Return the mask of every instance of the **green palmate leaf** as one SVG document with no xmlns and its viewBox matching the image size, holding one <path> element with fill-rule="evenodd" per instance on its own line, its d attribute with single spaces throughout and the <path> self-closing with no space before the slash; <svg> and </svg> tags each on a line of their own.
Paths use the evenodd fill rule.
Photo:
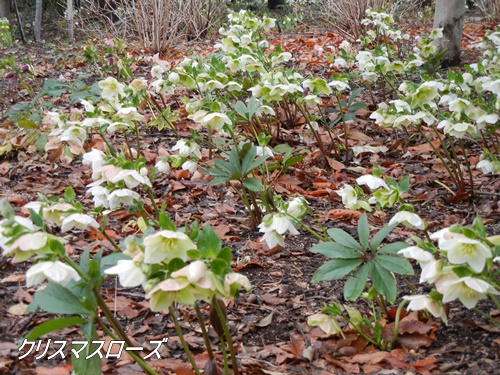
<svg viewBox="0 0 500 375">
<path fill-rule="evenodd" d="M 345 300 L 349 300 L 352 301 L 356 300 L 365 288 L 368 275 L 369 268 L 368 264 L 365 264 L 359 268 L 346 282 L 344 286 L 344 296 Z"/>
<path fill-rule="evenodd" d="M 42 152 L 45 151 L 45 147 L 47 143 L 48 139 L 48 134 L 46 133 L 41 133 L 35 142 L 35 145 L 38 152 Z"/>
<path fill-rule="evenodd" d="M 249 118 L 249 116 L 247 116 L 247 108 L 245 104 L 241 101 L 239 101 L 235 104 L 234 109 L 238 115 L 248 120 Z"/>
<path fill-rule="evenodd" d="M 38 307 L 47 312 L 57 314 L 74 314 L 91 316 L 93 312 L 85 308 L 78 297 L 65 288 L 53 282 L 49 282 L 47 288 L 44 290 L 37 292 L 34 297 L 34 301 L 37 306 Z"/>
<path fill-rule="evenodd" d="M 312 281 L 314 283 L 324 280 L 336 280 L 342 278 L 362 263 L 362 261 L 357 259 L 336 259 L 327 262 L 320 267 L 316 271 L 313 276 Z"/>
<path fill-rule="evenodd" d="M 48 242 L 51 250 L 55 253 L 61 255 L 61 256 L 65 254 L 66 250 L 64 246 L 60 241 L 59 239 L 55 238 L 50 238 Z"/>
<path fill-rule="evenodd" d="M 69 317 L 67 318 L 58 318 L 47 321 L 38 325 L 26 336 L 26 340 L 30 341 L 35 340 L 48 333 L 64 328 L 87 322 L 87 319 L 79 317 Z"/>
<path fill-rule="evenodd" d="M 223 259 L 228 264 L 230 264 L 232 260 L 232 253 L 230 248 L 228 247 L 224 247 L 224 248 L 220 250 L 217 256 L 217 258 Z"/>
<path fill-rule="evenodd" d="M 366 213 L 363 213 L 363 214 L 359 220 L 357 229 L 358 231 L 358 236 L 363 249 L 364 250 L 366 250 L 368 246 L 368 242 L 370 233 L 368 221 Z"/>
<path fill-rule="evenodd" d="M 371 277 L 374 289 L 379 293 L 387 298 L 390 303 L 394 302 L 396 298 L 397 290 L 396 281 L 394 275 L 388 271 L 383 267 L 378 266 L 377 263 L 373 261 L 368 263 L 369 267 L 369 273 Z"/>
<path fill-rule="evenodd" d="M 69 86 L 69 85 L 59 80 L 53 79 L 49 79 L 44 83 L 43 88 L 43 93 L 44 93 L 54 98 L 59 97 L 68 90 Z"/>
<path fill-rule="evenodd" d="M 216 258 L 210 262 L 210 267 L 214 274 L 219 275 L 223 274 L 229 266 L 229 262 L 228 264 L 224 259 L 218 258 Z"/>
<path fill-rule="evenodd" d="M 312 252 L 319 253 L 324 255 L 330 258 L 337 259 L 358 259 L 361 255 L 360 253 L 352 250 L 338 243 L 334 242 L 322 242 L 313 246 L 310 250 Z"/>
<path fill-rule="evenodd" d="M 212 186 L 214 186 L 229 181 L 229 179 L 225 177 L 217 177 L 212 180 L 211 180 L 209 184 Z"/>
<path fill-rule="evenodd" d="M 404 258 L 396 256 L 384 255 L 379 255 L 375 257 L 374 262 L 381 266 L 390 272 L 403 275 L 413 275 L 414 273 L 413 268 L 408 260 Z"/>
<path fill-rule="evenodd" d="M 262 190 L 262 183 L 256 178 L 246 178 L 244 179 L 243 180 L 243 185 L 247 188 L 252 191 L 258 192 Z"/>
<path fill-rule="evenodd" d="M 168 264 L 168 272 L 171 273 L 179 270 L 186 266 L 186 262 L 180 258 L 172 258 Z"/>
<path fill-rule="evenodd" d="M 197 246 L 198 250 L 202 253 L 204 257 L 211 259 L 215 258 L 219 252 L 222 243 L 220 238 L 215 232 L 210 225 L 205 225 L 199 235 L 197 242 Z"/>
<path fill-rule="evenodd" d="M 191 249 L 186 252 L 187 256 L 192 260 L 197 260 L 202 258 L 203 257 L 202 253 L 198 250 L 195 249 Z"/>
<path fill-rule="evenodd" d="M 391 225 L 383 227 L 380 231 L 375 234 L 372 239 L 370 245 L 371 245 L 371 249 L 374 253 L 376 251 L 381 243 L 386 237 L 386 236 L 399 224 L 395 223 Z"/>
<path fill-rule="evenodd" d="M 377 253 L 382 254 L 396 254 L 398 251 L 403 249 L 409 246 L 407 243 L 399 241 L 400 242 L 394 242 L 386 245 L 380 248 L 377 252 Z"/>
<path fill-rule="evenodd" d="M 348 248 L 360 250 L 362 249 L 361 245 L 349 234 L 343 230 L 336 228 L 331 228 L 327 230 L 328 235 L 336 242 Z"/>
<path fill-rule="evenodd" d="M 6 198 L 0 200 L 0 214 L 5 218 L 10 220 L 14 219 L 15 215 L 15 211 L 14 210 Z"/>
<path fill-rule="evenodd" d="M 43 217 L 42 217 L 36 212 L 32 209 L 31 208 L 27 211 L 29 211 L 31 220 L 32 220 L 34 224 L 40 227 L 42 227 L 44 226 L 44 222 Z"/>
</svg>

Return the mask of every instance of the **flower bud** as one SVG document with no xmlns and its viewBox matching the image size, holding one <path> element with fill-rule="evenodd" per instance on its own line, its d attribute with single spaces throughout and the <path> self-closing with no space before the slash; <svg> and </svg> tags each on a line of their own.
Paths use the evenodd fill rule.
<svg viewBox="0 0 500 375">
<path fill-rule="evenodd" d="M 9 79 L 14 77 L 15 76 L 13 72 L 7 72 L 6 74 L 5 72 L 4 78 Z"/>
<path fill-rule="evenodd" d="M 26 64 L 25 64 L 21 66 L 21 71 L 25 72 L 29 70 L 29 66 Z"/>
</svg>

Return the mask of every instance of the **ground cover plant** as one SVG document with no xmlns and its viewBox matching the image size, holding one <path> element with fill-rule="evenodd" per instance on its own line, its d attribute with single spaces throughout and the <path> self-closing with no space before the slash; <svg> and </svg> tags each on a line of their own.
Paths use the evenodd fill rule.
<svg viewBox="0 0 500 375">
<path fill-rule="evenodd" d="M 15 372 L 24 366 L 37 368 L 26 347 L 49 338 L 73 338 L 73 346 L 58 356 L 46 341 L 43 355 L 51 354 L 62 372 L 70 367 L 78 374 L 105 372 L 264 373 L 271 371 L 286 373 L 374 372 L 386 369 L 427 373 L 463 369 L 491 371 L 498 356 L 498 312 L 500 241 L 498 236 L 499 136 L 497 108 L 498 31 L 494 28 L 477 37 L 478 51 L 462 69 L 444 71 L 439 68 L 440 53 L 432 43 L 442 32 L 430 29 L 415 38 L 396 26 L 390 12 L 367 10 L 361 24 L 366 28 L 357 44 L 335 37 L 299 37 L 290 41 L 272 31 L 281 21 L 244 10 L 230 13 L 212 48 L 180 57 L 140 56 L 123 42 L 112 38 L 103 45 L 88 43 L 81 48 L 83 55 L 66 64 L 82 65 L 99 73 L 74 79 L 40 79 L 40 68 L 28 58 L 21 62 L 13 56 L 2 58 L 3 77 L 27 96 L 5 111 L 1 168 L 6 189 L 1 204 L 0 240 L 6 299 L 19 287 L 6 313 L 22 322 L 10 341 L 2 342 L 2 366 Z M 487 343 L 467 365 L 439 350 L 440 336 L 466 323 L 473 328 L 458 333 L 451 343 L 472 339 L 468 332 L 483 332 Z M 104 361 L 91 353 L 102 349 L 109 354 L 112 341 L 122 341 L 128 356 Z M 166 343 L 156 361 L 149 343 Z M 144 357 L 129 349 L 142 345 Z M 22 366 L 12 359 L 24 352 Z"/>
</svg>

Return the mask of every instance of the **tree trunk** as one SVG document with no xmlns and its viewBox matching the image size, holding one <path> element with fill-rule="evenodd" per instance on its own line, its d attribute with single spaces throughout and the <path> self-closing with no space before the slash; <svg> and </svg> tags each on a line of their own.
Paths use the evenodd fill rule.
<svg viewBox="0 0 500 375">
<path fill-rule="evenodd" d="M 0 18 L 9 18 L 10 16 L 10 0 L 0 0 Z"/>
<path fill-rule="evenodd" d="M 268 3 L 268 9 L 276 9 L 280 6 L 281 6 L 285 4 L 285 0 L 268 0 L 267 5 Z"/>
<path fill-rule="evenodd" d="M 460 55 L 463 24 L 463 20 L 465 12 L 465 0 L 436 0 L 436 3 L 433 28 L 443 28 L 443 37 L 435 40 L 436 47 L 445 52 L 443 66 L 451 66 L 458 65 L 460 61 Z"/>
<path fill-rule="evenodd" d="M 74 17 L 73 0 L 67 0 L 67 12 L 68 32 L 68 37 L 70 42 L 72 42 L 74 38 Z"/>
<path fill-rule="evenodd" d="M 43 0 L 36 0 L 35 20 L 34 25 L 34 34 L 36 42 L 41 40 L 41 28 L 43 5 Z"/>
</svg>

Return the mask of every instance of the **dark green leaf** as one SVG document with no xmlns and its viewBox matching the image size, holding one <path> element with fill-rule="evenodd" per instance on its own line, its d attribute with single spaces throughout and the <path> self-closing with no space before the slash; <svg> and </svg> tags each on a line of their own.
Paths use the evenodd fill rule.
<svg viewBox="0 0 500 375">
<path fill-rule="evenodd" d="M 227 264 L 231 264 L 232 258 L 233 257 L 232 254 L 231 249 L 228 247 L 224 247 L 224 248 L 220 250 L 217 256 L 217 258 L 223 259 Z"/>
<path fill-rule="evenodd" d="M 191 249 L 186 252 L 187 256 L 192 260 L 197 260 L 202 258 L 203 256 L 201 252 L 199 250 L 195 249 Z"/>
<path fill-rule="evenodd" d="M 199 236 L 197 242 L 197 246 L 198 250 L 202 253 L 205 258 L 211 259 L 216 257 L 221 247 L 221 240 L 215 232 L 210 225 L 205 225 L 200 233 L 199 231 Z"/>
<path fill-rule="evenodd" d="M 246 178 L 244 179 L 243 180 L 243 185 L 247 188 L 252 191 L 258 192 L 262 190 L 262 183 L 256 178 Z"/>
<path fill-rule="evenodd" d="M 395 301 L 397 293 L 396 281 L 394 275 L 382 267 L 377 267 L 377 263 L 372 261 L 368 263 L 369 267 L 369 273 L 370 273 L 373 285 L 376 291 L 386 297 L 391 304 Z"/>
<path fill-rule="evenodd" d="M 53 282 L 49 282 L 47 287 L 45 290 L 39 291 L 35 294 L 34 299 L 39 307 L 46 312 L 57 314 L 65 314 L 92 315 L 92 312 L 86 309 L 82 304 L 77 296 L 73 294 L 67 289 Z"/>
<path fill-rule="evenodd" d="M 343 230 L 336 228 L 331 228 L 327 230 L 328 235 L 336 242 L 348 248 L 354 249 L 361 250 L 361 245 L 349 234 Z"/>
<path fill-rule="evenodd" d="M 4 198 L 0 200 L 0 214 L 5 218 L 10 220 L 14 219 L 15 215 L 15 211 L 14 210 L 10 204 L 7 199 Z"/>
<path fill-rule="evenodd" d="M 378 250 L 377 253 L 382 254 L 396 254 L 398 251 L 403 249 L 409 246 L 407 243 L 399 241 L 400 242 L 395 242 L 385 245 Z"/>
<path fill-rule="evenodd" d="M 55 318 L 37 325 L 25 338 L 29 341 L 36 340 L 46 334 L 63 328 L 85 323 L 87 319 L 79 317 L 69 317 L 67 318 Z"/>
<path fill-rule="evenodd" d="M 327 262 L 320 267 L 316 271 L 313 276 L 312 281 L 314 283 L 324 280 L 336 280 L 342 278 L 362 263 L 362 261 L 357 259 L 336 259 Z"/>
<path fill-rule="evenodd" d="M 344 296 L 345 300 L 352 301 L 356 300 L 365 288 L 368 274 L 369 266 L 365 264 L 359 268 L 346 282 L 344 286 Z"/>
<path fill-rule="evenodd" d="M 363 213 L 358 222 L 358 236 L 363 249 L 364 250 L 366 250 L 368 246 L 368 242 L 370 233 L 368 221 L 366 213 Z"/>
<path fill-rule="evenodd" d="M 310 250 L 312 252 L 319 253 L 324 255 L 330 258 L 337 259 L 355 259 L 360 257 L 361 255 L 360 253 L 352 250 L 338 243 L 334 242 L 322 242 L 313 246 Z"/>
<path fill-rule="evenodd" d="M 168 264 L 168 272 L 171 273 L 179 270 L 185 267 L 186 266 L 186 262 L 183 260 L 179 258 L 172 258 Z"/>
<path fill-rule="evenodd" d="M 375 257 L 374 262 L 383 267 L 390 272 L 403 275 L 413 275 L 414 273 L 413 268 L 407 259 L 397 256 L 383 255 L 379 255 Z"/>
<path fill-rule="evenodd" d="M 372 239 L 370 245 L 371 245 L 371 249 L 372 251 L 376 251 L 381 243 L 386 237 L 398 224 L 398 223 L 391 224 L 393 225 L 383 227 L 380 231 L 375 234 Z"/>
</svg>

